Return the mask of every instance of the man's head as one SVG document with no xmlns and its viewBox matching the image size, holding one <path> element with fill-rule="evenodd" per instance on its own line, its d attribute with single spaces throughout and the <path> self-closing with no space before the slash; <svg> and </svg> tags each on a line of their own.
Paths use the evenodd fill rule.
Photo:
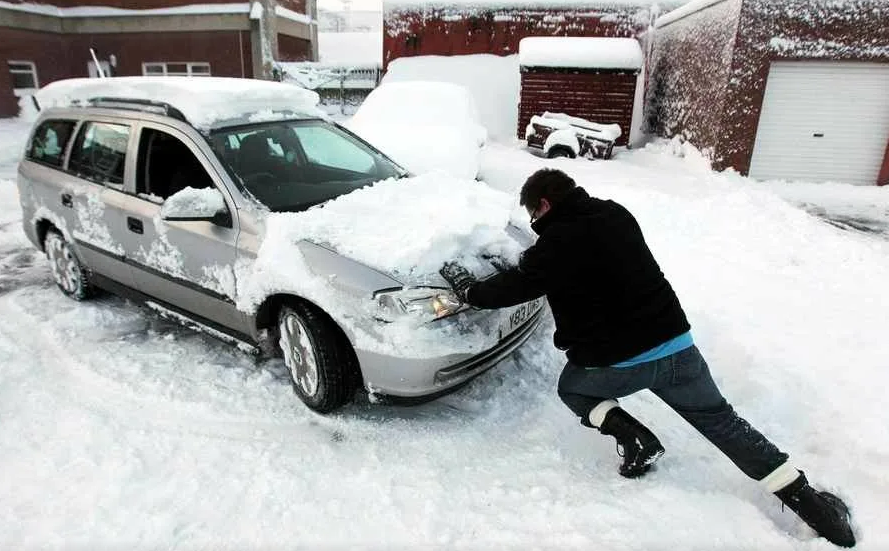
<svg viewBox="0 0 889 551">
<path fill-rule="evenodd" d="M 526 180 L 520 192 L 520 205 L 525 207 L 533 223 L 545 214 L 576 186 L 575 181 L 561 170 L 545 168 L 537 171 Z"/>
</svg>

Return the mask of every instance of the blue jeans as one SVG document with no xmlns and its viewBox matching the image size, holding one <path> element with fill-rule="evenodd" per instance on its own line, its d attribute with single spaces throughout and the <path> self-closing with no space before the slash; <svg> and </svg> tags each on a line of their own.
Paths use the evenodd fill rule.
<svg viewBox="0 0 889 551">
<path fill-rule="evenodd" d="M 623 397 L 648 388 L 665 402 L 719 449 L 747 475 L 759 481 L 787 461 L 788 456 L 737 414 L 721 394 L 710 374 L 707 364 L 695 345 L 686 349 L 666 357 L 627 368 L 601 367 L 586 367 L 568 363 L 561 374 L 558 388 L 559 396 L 574 413 L 581 417 L 581 422 L 590 427 L 589 413 L 599 403 L 605 400 Z"/>
</svg>

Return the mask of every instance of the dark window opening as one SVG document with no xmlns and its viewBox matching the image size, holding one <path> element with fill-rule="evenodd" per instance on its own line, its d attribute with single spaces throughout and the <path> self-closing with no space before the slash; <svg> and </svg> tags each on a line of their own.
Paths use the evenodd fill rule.
<svg viewBox="0 0 889 551">
<path fill-rule="evenodd" d="M 213 187 L 213 180 L 189 147 L 179 139 L 162 131 L 146 128 L 141 133 L 137 171 L 137 183 L 136 192 L 162 201 L 186 188 L 201 189 Z"/>
</svg>

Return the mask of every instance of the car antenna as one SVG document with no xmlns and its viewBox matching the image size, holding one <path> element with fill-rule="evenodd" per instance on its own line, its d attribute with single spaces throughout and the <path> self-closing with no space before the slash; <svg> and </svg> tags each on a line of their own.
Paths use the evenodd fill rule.
<svg viewBox="0 0 889 551">
<path fill-rule="evenodd" d="M 97 57 L 93 48 L 90 48 L 89 50 L 96 66 L 97 71 L 100 78 L 106 78 L 106 76 L 103 69 L 97 58 Z"/>
</svg>

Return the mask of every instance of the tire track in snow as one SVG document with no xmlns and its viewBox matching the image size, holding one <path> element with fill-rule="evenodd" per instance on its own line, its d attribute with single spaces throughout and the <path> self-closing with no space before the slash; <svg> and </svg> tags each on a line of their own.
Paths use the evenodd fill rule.
<svg viewBox="0 0 889 551">
<path fill-rule="evenodd" d="M 269 415 L 280 415 L 282 420 L 273 420 L 266 416 L 237 415 L 212 409 L 213 403 L 183 402 L 152 394 L 141 394 L 100 374 L 96 369 L 97 363 L 105 370 L 114 370 L 116 358 L 106 353 L 84 355 L 78 346 L 65 346 L 52 335 L 51 321 L 40 321 L 18 302 L 25 299 L 32 308 L 35 301 L 28 294 L 17 291 L 1 300 L 0 307 L 17 318 L 17 323 L 0 325 L 0 339 L 12 346 L 10 365 L 30 366 L 36 372 L 28 382 L 26 374 L 18 373 L 18 378 L 30 383 L 51 380 L 56 384 L 40 387 L 68 406 L 83 410 L 132 430 L 150 429 L 172 433 L 247 441 L 280 442 L 309 439 L 313 441 L 334 442 L 343 440 L 344 423 L 337 419 L 313 414 L 301 406 L 293 395 L 293 409 L 288 411 L 279 407 L 268 409 Z M 53 374 L 38 373 L 42 370 L 53 369 Z M 349 427 L 350 436 L 354 435 L 356 427 Z M 289 387 L 282 386 L 282 392 L 290 392 Z M 210 386 L 219 382 L 207 381 Z"/>
</svg>

